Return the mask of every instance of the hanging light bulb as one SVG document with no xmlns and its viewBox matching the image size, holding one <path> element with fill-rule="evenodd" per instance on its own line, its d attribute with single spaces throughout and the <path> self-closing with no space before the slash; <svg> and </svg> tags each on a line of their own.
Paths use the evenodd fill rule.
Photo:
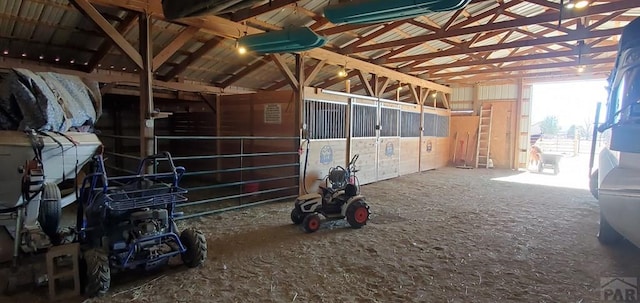
<svg viewBox="0 0 640 303">
<path fill-rule="evenodd" d="M 56 62 L 59 62 L 60 60 L 59 56 L 58 58 L 57 56 L 55 59 Z"/>
<path fill-rule="evenodd" d="M 75 63 L 75 59 L 71 59 L 70 62 L 70 64 L 74 64 Z"/>
<path fill-rule="evenodd" d="M 22 53 L 21 56 L 23 57 L 27 57 L 27 54 L 26 53 Z"/>
<path fill-rule="evenodd" d="M 247 53 L 247 50 L 245 46 L 240 45 L 238 41 L 236 39 L 235 46 L 235 47 L 237 51 L 240 55 L 243 55 Z"/>
<path fill-rule="evenodd" d="M 41 54 L 39 57 L 40 60 L 43 60 L 44 58 L 43 54 L 42 56 Z"/>
<path fill-rule="evenodd" d="M 584 71 L 586 67 L 583 65 L 579 65 L 577 69 L 578 73 L 580 73 L 584 72 Z"/>
<path fill-rule="evenodd" d="M 338 76 L 342 78 L 346 77 L 347 75 L 346 69 L 345 68 L 341 68 L 338 72 Z"/>
<path fill-rule="evenodd" d="M 589 1 L 585 0 L 582 0 L 575 3 L 575 8 L 580 9 L 585 7 L 589 5 Z"/>
<path fill-rule="evenodd" d="M 433 92 L 431 96 L 434 98 L 438 97 L 437 96 L 437 92 L 434 92 L 434 94 Z"/>
<path fill-rule="evenodd" d="M 402 91 L 403 88 L 401 84 L 397 87 L 397 91 L 399 91 L 397 92 Z"/>
<path fill-rule="evenodd" d="M 9 51 L 8 50 L 4 50 L 3 53 L 3 55 L 8 55 L 9 53 Z"/>
</svg>

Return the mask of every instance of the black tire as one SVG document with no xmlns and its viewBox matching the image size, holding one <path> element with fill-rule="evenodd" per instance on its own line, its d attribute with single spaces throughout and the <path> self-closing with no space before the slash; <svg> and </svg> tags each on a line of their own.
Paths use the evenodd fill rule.
<svg viewBox="0 0 640 303">
<path fill-rule="evenodd" d="M 598 171 L 597 169 L 591 174 L 590 178 L 589 187 L 591 193 L 595 199 L 598 199 L 599 195 L 598 186 L 599 179 L 598 181 Z"/>
<path fill-rule="evenodd" d="M 349 205 L 346 212 L 346 218 L 351 227 L 356 228 L 360 228 L 366 224 L 369 218 L 370 213 L 368 205 L 364 201 L 360 200 L 361 201 L 356 201 Z"/>
<path fill-rule="evenodd" d="M 84 253 L 84 259 L 86 263 L 85 295 L 90 297 L 103 295 L 107 293 L 110 287 L 110 278 L 111 280 L 109 263 L 107 254 L 103 250 L 97 249 L 90 249 Z"/>
<path fill-rule="evenodd" d="M 194 268 L 199 266 L 204 263 L 207 256 L 207 251 L 208 251 L 206 239 L 203 233 L 196 229 L 192 228 L 188 228 L 183 231 L 180 236 L 180 240 L 185 248 L 186 250 L 181 256 L 184 264 L 190 268 Z"/>
<path fill-rule="evenodd" d="M 306 214 L 301 211 L 300 208 L 296 207 L 291 211 L 291 219 L 293 223 L 293 224 L 298 225 L 302 223 L 306 216 Z"/>
<path fill-rule="evenodd" d="M 609 245 L 614 245 L 622 241 L 624 237 L 613 228 L 608 222 L 601 212 L 600 217 L 600 223 L 599 228 L 598 239 L 602 244 Z"/>
<path fill-rule="evenodd" d="M 320 228 L 321 222 L 319 215 L 315 214 L 310 214 L 305 217 L 302 223 L 303 229 L 308 233 L 312 233 L 316 231 Z"/>
<path fill-rule="evenodd" d="M 62 208 L 61 205 L 61 193 L 57 185 L 52 183 L 45 183 L 41 195 L 41 199 L 39 208 L 38 221 L 44 233 L 51 239 L 52 243 L 57 244 L 56 242 L 59 242 L 59 238 L 58 234 L 61 217 Z"/>
</svg>

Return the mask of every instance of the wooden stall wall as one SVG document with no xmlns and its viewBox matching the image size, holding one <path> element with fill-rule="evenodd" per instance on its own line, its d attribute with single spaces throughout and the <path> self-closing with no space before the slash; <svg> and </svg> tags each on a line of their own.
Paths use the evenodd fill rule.
<svg viewBox="0 0 640 303">
<path fill-rule="evenodd" d="M 379 122 L 380 128 L 378 134 L 378 155 L 377 180 L 384 180 L 400 176 L 399 168 L 400 160 L 400 148 L 401 144 L 400 133 L 400 119 L 401 113 L 400 109 L 401 105 L 395 102 L 380 101 L 379 106 Z"/>
<path fill-rule="evenodd" d="M 436 141 L 436 168 L 439 168 L 447 166 L 450 163 L 449 158 L 450 153 L 452 144 L 449 138 L 450 128 L 450 110 L 444 109 L 437 109 L 437 113 L 438 119 L 437 118 Z"/>
<path fill-rule="evenodd" d="M 301 193 L 316 192 L 321 181 L 328 173 L 330 168 L 338 166 L 345 166 L 350 159 L 347 144 L 347 116 L 348 98 L 319 92 L 312 88 L 305 88 L 304 109 L 305 138 L 309 138 L 308 146 L 305 140 L 301 140 L 300 175 L 303 179 L 303 185 L 300 189 Z M 362 170 L 363 161 L 358 161 L 358 167 Z"/>
<path fill-rule="evenodd" d="M 267 91 L 254 94 L 220 96 L 218 114 L 220 118 L 218 136 L 265 137 L 298 137 L 298 128 L 296 123 L 297 109 L 295 95 L 290 91 L 267 92 Z M 220 154 L 243 154 L 290 152 L 296 152 L 299 147 L 299 140 L 292 140 L 246 139 L 242 140 L 230 139 L 210 143 L 219 145 Z M 219 159 L 218 164 L 220 169 L 244 167 L 272 166 L 298 162 L 298 155 L 266 155 Z M 277 177 L 298 175 L 298 168 L 286 167 L 269 168 L 229 173 L 225 173 L 223 177 L 225 182 L 259 180 Z M 285 179 L 287 180 L 266 181 L 256 182 L 251 190 L 267 190 L 281 187 L 298 185 L 298 179 Z M 288 193 L 278 192 L 277 195 L 284 195 Z"/>
<path fill-rule="evenodd" d="M 399 170 L 399 174 L 402 175 L 414 173 L 420 171 L 420 148 L 421 142 L 420 138 L 421 116 L 421 106 L 416 104 L 403 104 L 401 107 L 401 128 Z"/>
<path fill-rule="evenodd" d="M 350 156 L 359 155 L 357 165 L 359 170 L 357 174 L 360 184 L 366 184 L 374 182 L 378 180 L 377 176 L 378 160 L 378 140 L 376 126 L 378 123 L 378 105 L 376 101 L 353 99 L 351 109 L 351 133 Z"/>
<path fill-rule="evenodd" d="M 438 165 L 438 160 L 437 151 L 438 153 L 437 134 L 438 118 L 436 108 L 424 105 L 423 110 L 423 127 L 420 148 L 420 171 L 436 169 Z"/>
</svg>

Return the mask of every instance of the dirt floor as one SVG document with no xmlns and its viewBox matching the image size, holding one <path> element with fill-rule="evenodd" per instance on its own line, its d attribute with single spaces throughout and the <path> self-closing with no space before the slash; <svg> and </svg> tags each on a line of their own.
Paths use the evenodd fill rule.
<svg viewBox="0 0 640 303">
<path fill-rule="evenodd" d="M 598 206 L 586 189 L 526 184 L 527 177 L 555 185 L 561 176 L 543 175 L 501 170 L 443 168 L 364 186 L 362 190 L 373 210 L 372 221 L 360 230 L 350 229 L 341 221 L 326 223 L 319 232 L 308 234 L 290 223 L 289 214 L 293 203 L 280 203 L 182 222 L 202 229 L 208 238 L 209 256 L 205 267 L 189 270 L 178 264 L 153 274 L 116 275 L 109 295 L 86 302 L 600 302 L 600 278 L 609 276 L 636 277 L 640 271 L 640 250 L 627 244 L 612 248 L 601 245 L 595 236 L 598 228 Z M 0 302 L 28 302 L 46 295 L 45 287 L 35 292 L 0 298 Z"/>
</svg>

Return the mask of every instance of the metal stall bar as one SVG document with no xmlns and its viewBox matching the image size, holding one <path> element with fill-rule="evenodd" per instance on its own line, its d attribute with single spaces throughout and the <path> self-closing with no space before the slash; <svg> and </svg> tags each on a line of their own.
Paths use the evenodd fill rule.
<svg viewBox="0 0 640 303">
<path fill-rule="evenodd" d="M 288 199 L 296 196 L 299 191 L 299 173 L 293 175 L 289 168 L 296 167 L 299 172 L 299 155 L 297 151 L 300 141 L 300 137 L 196 136 L 156 136 L 155 142 L 162 150 L 168 148 L 177 164 L 186 167 L 187 171 L 183 176 L 182 186 L 189 191 L 189 201 L 176 206 L 189 211 L 181 219 L 191 218 L 206 215 Z M 200 156 L 193 153 L 201 150 Z M 176 149 L 174 154 L 172 148 Z"/>
</svg>

